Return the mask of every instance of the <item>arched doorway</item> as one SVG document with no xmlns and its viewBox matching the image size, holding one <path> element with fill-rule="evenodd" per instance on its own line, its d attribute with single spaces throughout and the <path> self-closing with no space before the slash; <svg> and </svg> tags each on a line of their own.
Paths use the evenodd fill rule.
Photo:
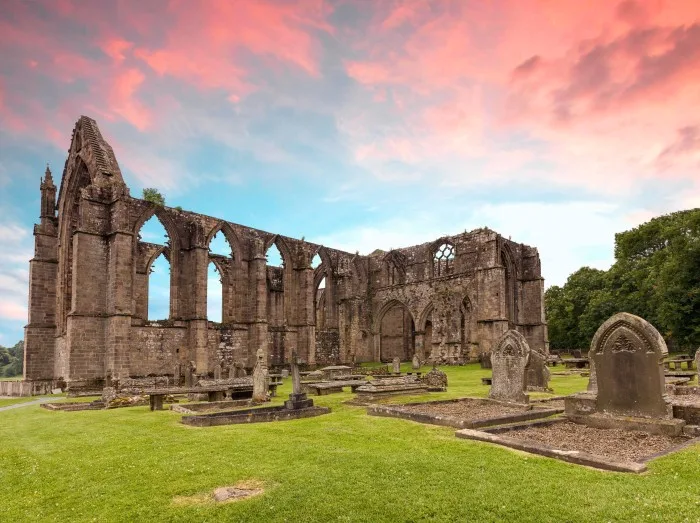
<svg viewBox="0 0 700 523">
<path fill-rule="evenodd" d="M 391 362 L 396 356 L 402 361 L 410 361 L 415 351 L 415 324 L 412 315 L 406 306 L 400 302 L 394 301 L 388 304 L 384 309 L 380 321 L 380 361 L 385 362 Z"/>
</svg>

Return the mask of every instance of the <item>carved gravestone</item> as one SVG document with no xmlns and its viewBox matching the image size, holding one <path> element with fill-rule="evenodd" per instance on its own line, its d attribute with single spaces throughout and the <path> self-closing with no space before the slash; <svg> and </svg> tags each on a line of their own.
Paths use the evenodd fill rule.
<svg viewBox="0 0 700 523">
<path fill-rule="evenodd" d="M 257 359 L 253 374 L 253 401 L 267 401 L 268 383 L 268 370 L 264 360 L 264 354 L 262 349 L 258 349 L 257 354 Z"/>
<path fill-rule="evenodd" d="M 412 361 L 412 370 L 419 370 L 421 366 L 420 360 L 417 354 L 414 354 Z"/>
<path fill-rule="evenodd" d="M 398 357 L 394 357 L 392 361 L 392 372 L 395 373 L 400 373 L 400 360 Z"/>
<path fill-rule="evenodd" d="M 549 386 L 550 372 L 547 363 L 547 358 L 546 353 L 531 349 L 529 355 L 528 362 L 526 366 L 526 386 L 527 390 L 538 391 L 549 391 Z"/>
<path fill-rule="evenodd" d="M 524 336 L 515 330 L 508 330 L 502 336 L 491 353 L 492 377 L 492 383 L 489 397 L 497 400 L 515 403 L 527 403 L 529 399 L 525 392 L 526 385 L 525 371 L 528 360 L 530 349 Z"/>
<path fill-rule="evenodd" d="M 595 365 L 597 388 L 596 411 L 600 413 L 622 416 L 657 418 L 671 418 L 671 412 L 665 398 L 665 386 L 663 360 L 668 353 L 668 349 L 662 337 L 654 327 L 642 318 L 626 313 L 618 313 L 602 324 L 592 340 L 590 355 Z"/>
</svg>

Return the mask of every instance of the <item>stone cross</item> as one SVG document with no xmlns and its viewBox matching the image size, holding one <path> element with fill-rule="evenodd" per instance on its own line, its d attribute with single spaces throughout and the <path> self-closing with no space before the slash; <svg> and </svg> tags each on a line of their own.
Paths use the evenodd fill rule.
<svg viewBox="0 0 700 523">
<path fill-rule="evenodd" d="M 395 373 L 400 373 L 400 360 L 398 357 L 394 357 L 392 361 L 392 372 Z"/>
<path fill-rule="evenodd" d="M 667 346 L 659 332 L 650 324 L 640 317 L 626 313 L 618 313 L 602 324 L 593 338 L 589 355 L 595 366 L 597 386 L 596 412 L 616 416 L 668 419 L 673 415 L 665 397 L 665 384 L 663 360 L 668 354 Z"/>
<path fill-rule="evenodd" d="M 530 353 L 530 349 L 524 336 L 515 330 L 508 330 L 502 336 L 491 354 L 492 376 L 492 384 L 489 397 L 497 400 L 515 403 L 528 403 L 529 399 L 525 393 L 526 381 L 525 371 Z"/>
<path fill-rule="evenodd" d="M 301 382 L 299 369 L 298 364 L 298 359 L 297 355 L 296 350 L 293 349 L 291 359 L 291 370 L 293 389 L 292 394 L 301 394 Z"/>
</svg>

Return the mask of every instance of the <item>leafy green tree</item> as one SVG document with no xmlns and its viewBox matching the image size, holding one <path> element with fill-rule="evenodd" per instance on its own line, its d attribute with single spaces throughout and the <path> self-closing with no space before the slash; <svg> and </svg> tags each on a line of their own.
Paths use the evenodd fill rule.
<svg viewBox="0 0 700 523">
<path fill-rule="evenodd" d="M 700 208 L 661 216 L 630 230 L 615 235 L 615 264 L 607 271 L 599 271 L 585 267 L 571 275 L 563 287 L 551 287 L 545 294 L 545 304 L 549 325 L 550 345 L 554 348 L 586 347 L 600 324 L 616 312 L 628 312 L 645 318 L 661 332 L 671 350 L 693 351 L 700 343 Z"/>
<path fill-rule="evenodd" d="M 143 199 L 147 201 L 155 204 L 161 206 L 165 206 L 165 197 L 155 188 L 143 188 Z"/>
</svg>

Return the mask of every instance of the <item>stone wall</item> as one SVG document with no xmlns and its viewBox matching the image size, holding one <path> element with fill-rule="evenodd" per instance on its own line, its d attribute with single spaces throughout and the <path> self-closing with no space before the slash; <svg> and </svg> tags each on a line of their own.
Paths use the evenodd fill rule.
<svg viewBox="0 0 700 523">
<path fill-rule="evenodd" d="M 414 351 L 422 358 L 458 364 L 491 350 L 492 345 L 509 327 L 520 331 L 534 348 L 548 349 L 543 306 L 543 285 L 537 249 L 507 240 L 487 228 L 466 232 L 412 247 L 361 256 L 188 211 L 159 206 L 130 196 L 113 152 L 92 119 L 81 117 L 75 127 L 58 194 L 49 169 L 41 183 L 41 222 L 35 226 L 35 252 L 30 264 L 29 321 L 25 331 L 26 379 L 64 379 L 71 383 L 97 383 L 108 374 L 120 378 L 173 373 L 177 367 L 193 361 L 198 375 L 212 374 L 217 366 L 238 362 L 252 368 L 257 350 L 262 348 L 268 365 L 286 364 L 293 350 L 309 365 L 413 358 Z M 166 322 L 148 322 L 148 278 L 152 261 L 162 253 L 170 263 L 170 315 Z M 222 325 L 207 319 L 207 269 L 210 262 L 215 263 L 222 281 Z M 167 245 L 143 242 L 139 234 L 144 223 L 155 215 L 167 232 Z M 208 245 L 217 233 L 223 234 L 231 248 L 231 255 L 210 254 Z M 265 255 L 274 244 L 283 257 L 282 267 L 269 266 Z M 322 263 L 312 269 L 313 256 L 318 255 Z"/>
</svg>

